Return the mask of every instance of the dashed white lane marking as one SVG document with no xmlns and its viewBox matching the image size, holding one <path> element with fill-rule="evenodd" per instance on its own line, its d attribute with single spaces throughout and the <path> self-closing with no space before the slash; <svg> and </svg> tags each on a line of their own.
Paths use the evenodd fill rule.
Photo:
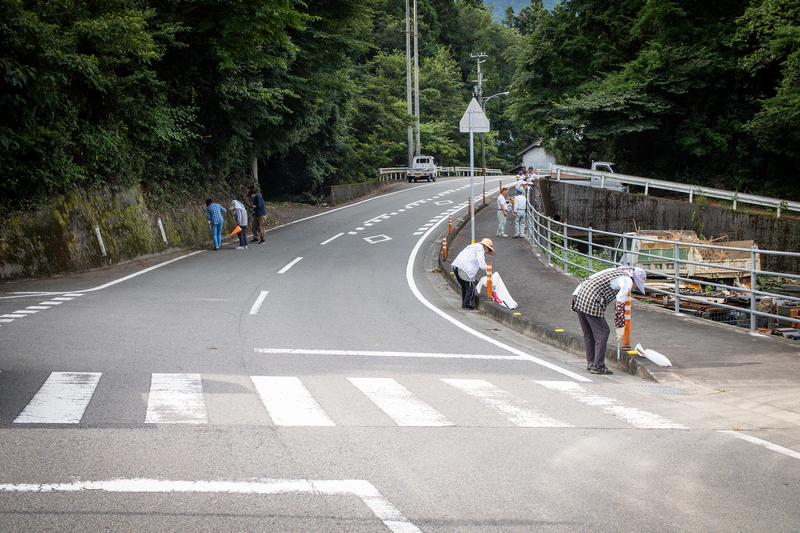
<svg viewBox="0 0 800 533">
<path fill-rule="evenodd" d="M 254 348 L 255 353 L 271 354 L 328 355 L 350 356 L 381 357 L 438 358 L 471 359 L 504 360 L 521 360 L 520 356 L 512 355 L 491 355 L 469 354 L 437 353 L 415 352 L 385 351 L 343 350 L 327 350 L 307 349 L 285 348 Z"/>
<path fill-rule="evenodd" d="M 53 424 L 76 424 L 80 422 L 99 382 L 102 373 L 83 373 L 53 372 L 30 402 L 26 406 L 13 422 L 20 424 L 32 423 Z"/>
<path fill-rule="evenodd" d="M 753 443 L 771 450 L 788 456 L 796 459 L 800 459 L 800 453 L 773 443 L 737 431 L 721 430 L 718 432 L 732 435 L 740 439 Z"/>
<path fill-rule="evenodd" d="M 37 310 L 29 310 L 25 309 L 27 310 L 20 310 L 14 311 L 14 314 L 34 314 L 40 312 Z"/>
<path fill-rule="evenodd" d="M 0 484 L 0 492 L 23 493 L 91 492 L 128 493 L 203 493 L 276 495 L 280 494 L 351 495 L 359 498 L 388 529 L 394 533 L 423 533 L 411 522 L 367 480 L 319 480 L 297 479 L 263 479 L 252 481 L 180 481 L 138 478 L 140 479 L 115 479 L 104 481 L 80 481 L 71 483 L 19 484 Z"/>
<path fill-rule="evenodd" d="M 278 274 L 282 274 L 286 272 L 293 266 L 301 260 L 304 258 L 302 257 L 298 257 L 288 264 L 285 267 L 278 271 Z"/>
<path fill-rule="evenodd" d="M 321 245 L 325 245 L 331 242 L 341 236 L 344 235 L 344 232 L 342 232 L 328 239 L 321 243 L 319 244 Z"/>
<path fill-rule="evenodd" d="M 476 399 L 489 408 L 497 412 L 518 426 L 523 427 L 543 427 L 547 428 L 574 427 L 570 424 L 558 421 L 530 408 L 526 401 L 482 379 L 442 379 L 442 381 L 454 387 L 460 391 Z"/>
<path fill-rule="evenodd" d="M 585 405 L 601 408 L 605 412 L 626 423 L 641 429 L 688 429 L 687 427 L 670 421 L 658 415 L 635 408 L 622 406 L 618 400 L 599 396 L 587 390 L 579 384 L 571 382 L 559 381 L 534 381 L 538 384 L 550 389 L 563 393 L 574 400 Z"/>
<path fill-rule="evenodd" d="M 259 312 L 260 308 L 269 292 L 270 291 L 262 291 L 258 297 L 251 308 L 249 312 L 250 315 L 254 315 Z"/>
<path fill-rule="evenodd" d="M 347 378 L 352 383 L 385 413 L 399 426 L 450 426 L 455 425 L 438 411 L 421 400 L 410 391 L 391 378 Z"/>
<path fill-rule="evenodd" d="M 145 423 L 174 423 L 207 424 L 208 420 L 203 393 L 202 380 L 200 374 L 152 374 L 145 419 Z"/>
<path fill-rule="evenodd" d="M 51 307 L 49 306 L 44 306 L 38 305 L 40 306 L 29 306 L 25 309 L 44 310 L 48 309 Z"/>
<path fill-rule="evenodd" d="M 51 299 L 54 301 L 70 301 L 74 299 L 74 297 L 56 297 Z"/>
<path fill-rule="evenodd" d="M 329 417 L 307 389 L 297 377 L 257 376 L 250 377 L 267 411 L 275 424 L 283 426 L 335 426 L 334 422 Z"/>
<path fill-rule="evenodd" d="M 46 301 L 44 302 L 40 302 L 39 306 L 40 305 L 47 305 L 49 306 L 60 305 L 64 302 L 58 301 Z"/>
</svg>

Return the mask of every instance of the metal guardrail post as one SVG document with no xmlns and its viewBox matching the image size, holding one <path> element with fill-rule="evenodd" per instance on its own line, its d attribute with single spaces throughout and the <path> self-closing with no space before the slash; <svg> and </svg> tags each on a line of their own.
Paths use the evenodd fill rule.
<svg viewBox="0 0 800 533">
<path fill-rule="evenodd" d="M 552 241 L 551 219 L 548 217 L 547 226 L 547 249 L 548 265 L 553 265 L 551 254 L 552 246 L 551 247 Z"/>
<path fill-rule="evenodd" d="M 592 229 L 590 226 L 588 229 L 588 263 L 590 276 L 594 272 L 593 265 L 593 252 L 592 233 Z"/>
<path fill-rule="evenodd" d="M 622 257 L 620 263 L 623 266 L 628 266 L 627 257 L 627 236 L 623 234 L 622 239 Z"/>
<path fill-rule="evenodd" d="M 562 224 L 563 230 L 563 270 L 566 275 L 568 272 L 568 250 L 567 223 Z"/>
<path fill-rule="evenodd" d="M 751 311 L 750 316 L 750 329 L 751 333 L 755 333 L 757 324 L 756 305 L 756 296 L 755 292 L 757 284 L 755 271 L 756 259 L 756 246 L 751 246 L 750 290 L 750 307 Z"/>
<path fill-rule="evenodd" d="M 645 183 L 645 196 L 648 196 L 649 190 L 649 181 Z"/>
<path fill-rule="evenodd" d="M 679 292 L 679 241 L 675 239 L 674 244 L 674 281 L 675 279 L 674 295 L 675 301 L 674 306 L 676 315 L 680 315 Z"/>
</svg>

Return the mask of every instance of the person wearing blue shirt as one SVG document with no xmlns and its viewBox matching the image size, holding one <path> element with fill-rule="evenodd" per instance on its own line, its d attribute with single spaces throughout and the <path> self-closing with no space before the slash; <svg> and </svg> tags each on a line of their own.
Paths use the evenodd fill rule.
<svg viewBox="0 0 800 533">
<path fill-rule="evenodd" d="M 221 245 L 221 232 L 224 220 L 223 220 L 221 212 L 227 212 L 227 210 L 209 198 L 205 201 L 207 206 L 206 215 L 212 231 L 212 237 L 214 246 L 214 250 L 218 250 Z"/>
<path fill-rule="evenodd" d="M 255 242 L 257 241 L 261 244 L 265 243 L 266 223 L 266 210 L 262 196 L 256 193 L 255 189 L 250 189 L 249 194 L 252 203 L 251 207 L 254 209 L 253 224 L 252 226 L 253 238 L 251 242 Z"/>
</svg>

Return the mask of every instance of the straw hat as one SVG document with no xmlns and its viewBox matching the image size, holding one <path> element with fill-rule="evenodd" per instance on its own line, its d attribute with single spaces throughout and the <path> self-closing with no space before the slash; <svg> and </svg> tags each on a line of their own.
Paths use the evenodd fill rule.
<svg viewBox="0 0 800 533">
<path fill-rule="evenodd" d="M 488 255 L 495 255 L 495 251 L 493 247 L 493 243 L 490 239 L 486 238 L 485 238 L 480 241 L 480 245 L 481 244 L 485 246 L 489 249 Z"/>
</svg>

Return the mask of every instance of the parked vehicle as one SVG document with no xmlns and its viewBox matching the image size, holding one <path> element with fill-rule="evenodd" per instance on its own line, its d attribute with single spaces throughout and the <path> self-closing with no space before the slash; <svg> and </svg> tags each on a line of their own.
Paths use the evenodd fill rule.
<svg viewBox="0 0 800 533">
<path fill-rule="evenodd" d="M 426 179 L 428 182 L 435 181 L 438 174 L 438 168 L 433 157 L 429 156 L 420 155 L 414 157 L 412 167 L 407 170 L 407 179 L 410 184 L 412 181 L 417 182 L 421 179 Z"/>
</svg>

